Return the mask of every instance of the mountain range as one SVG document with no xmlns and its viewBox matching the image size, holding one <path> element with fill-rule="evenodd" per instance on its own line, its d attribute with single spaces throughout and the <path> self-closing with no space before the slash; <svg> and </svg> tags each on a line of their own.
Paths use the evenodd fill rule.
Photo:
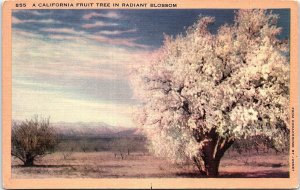
<svg viewBox="0 0 300 190">
<path fill-rule="evenodd" d="M 100 137 L 128 137 L 143 136 L 142 132 L 140 129 L 136 128 L 131 128 L 120 126 L 114 126 L 101 122 L 58 122 L 56 123 L 52 123 L 52 127 L 54 127 L 58 134 L 66 136 L 79 136 Z"/>
</svg>

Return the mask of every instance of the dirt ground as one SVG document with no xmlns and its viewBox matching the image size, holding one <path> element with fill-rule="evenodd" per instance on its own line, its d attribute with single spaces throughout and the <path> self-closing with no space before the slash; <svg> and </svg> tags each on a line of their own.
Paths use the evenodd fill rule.
<svg viewBox="0 0 300 190">
<path fill-rule="evenodd" d="M 196 167 L 192 164 L 181 165 L 169 163 L 166 159 L 152 156 L 148 154 L 144 155 L 143 153 L 132 153 L 126 156 L 123 160 L 118 154 L 116 158 L 113 152 L 74 152 L 69 155 L 63 152 L 57 152 L 46 156 L 41 159 L 36 161 L 35 166 L 31 167 L 23 167 L 18 159 L 13 159 L 12 164 L 12 178 L 151 178 L 149 177 L 157 178 L 166 177 L 170 178 L 181 177 L 205 177 L 198 174 Z M 271 154 L 265 153 L 261 155 L 246 154 L 240 155 L 234 152 L 229 155 L 225 155 L 220 164 L 220 177 L 227 178 L 265 178 L 288 177 L 288 156 L 285 154 Z"/>
</svg>

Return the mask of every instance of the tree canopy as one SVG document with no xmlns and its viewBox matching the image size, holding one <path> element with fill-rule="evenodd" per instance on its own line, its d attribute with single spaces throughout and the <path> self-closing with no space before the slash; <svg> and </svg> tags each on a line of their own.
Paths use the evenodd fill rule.
<svg viewBox="0 0 300 190">
<path fill-rule="evenodd" d="M 142 103 L 136 118 L 138 125 L 143 127 L 151 143 L 152 150 L 158 155 L 168 156 L 172 161 L 183 161 L 187 159 L 193 159 L 209 175 L 209 169 L 208 158 L 220 160 L 224 153 L 236 139 L 246 139 L 256 136 L 260 136 L 271 140 L 277 150 L 287 146 L 289 135 L 289 50 L 288 41 L 279 39 L 278 36 L 282 29 L 277 26 L 278 16 L 267 10 L 254 10 L 240 10 L 235 13 L 234 23 L 221 26 L 216 33 L 209 32 L 209 25 L 214 23 L 214 17 L 202 17 L 183 34 L 173 37 L 166 36 L 164 43 L 160 49 L 156 51 L 152 59 L 143 65 L 136 68 L 132 76 L 132 85 L 136 95 Z M 217 175 L 218 171 L 212 171 L 213 175 Z"/>
<path fill-rule="evenodd" d="M 50 126 L 49 119 L 40 118 L 40 120 L 37 116 L 32 119 L 24 121 L 18 122 L 13 122 L 12 131 L 12 140 L 11 138 L 12 147 L 11 154 L 22 161 L 25 166 L 29 166 L 34 165 L 35 158 L 41 157 L 47 154 L 52 152 L 57 144 L 57 136 L 55 130 Z"/>
</svg>

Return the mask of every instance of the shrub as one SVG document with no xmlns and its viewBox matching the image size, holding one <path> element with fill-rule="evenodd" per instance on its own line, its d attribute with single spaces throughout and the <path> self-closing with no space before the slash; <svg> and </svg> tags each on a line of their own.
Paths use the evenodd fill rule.
<svg viewBox="0 0 300 190">
<path fill-rule="evenodd" d="M 35 117 L 32 119 L 20 122 L 13 122 L 12 129 L 12 136 L 11 141 L 12 145 L 11 154 L 22 161 L 24 164 L 24 166 L 30 166 L 34 165 L 35 158 L 41 157 L 49 153 L 53 152 L 57 144 L 57 136 L 55 130 L 50 126 L 49 119 Z"/>
</svg>

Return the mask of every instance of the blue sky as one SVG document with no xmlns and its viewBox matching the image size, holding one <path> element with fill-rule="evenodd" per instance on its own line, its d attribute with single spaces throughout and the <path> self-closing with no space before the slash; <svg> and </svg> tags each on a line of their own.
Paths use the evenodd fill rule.
<svg viewBox="0 0 300 190">
<path fill-rule="evenodd" d="M 132 91 L 128 80 L 129 68 L 144 61 L 151 52 L 162 45 L 164 34 L 175 35 L 182 33 L 198 19 L 199 15 L 216 17 L 216 22 L 210 29 L 214 33 L 221 24 L 233 22 L 234 10 L 200 10 L 195 9 L 191 10 L 18 10 L 13 12 L 13 119 L 26 119 L 35 114 L 50 116 L 53 122 L 64 121 L 71 122 L 82 121 L 105 122 L 112 125 L 133 126 L 131 114 L 137 104 L 132 95 Z M 289 38 L 289 10 L 273 10 L 280 15 L 279 26 L 284 27 L 280 38 Z"/>
</svg>

